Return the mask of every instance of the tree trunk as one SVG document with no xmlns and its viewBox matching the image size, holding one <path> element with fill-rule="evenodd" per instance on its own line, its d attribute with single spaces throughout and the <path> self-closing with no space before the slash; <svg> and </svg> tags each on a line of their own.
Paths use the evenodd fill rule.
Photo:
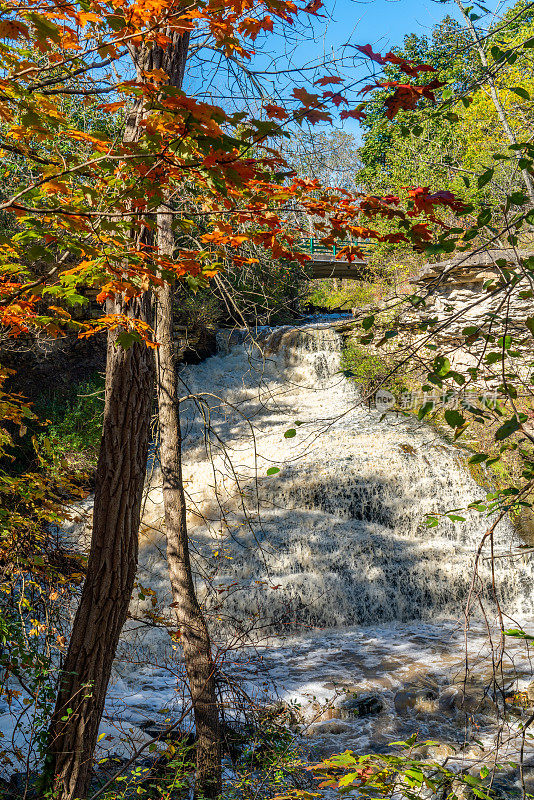
<svg viewBox="0 0 534 800">
<path fill-rule="evenodd" d="M 167 545 L 167 554 L 173 601 L 193 705 L 196 731 L 196 794 L 209 798 L 217 797 L 221 790 L 221 753 L 219 719 L 216 691 L 215 670 L 207 624 L 197 599 L 193 582 L 189 555 L 186 516 L 186 506 L 182 476 L 181 457 L 181 432 L 172 328 L 172 287 L 167 284 L 157 290 L 156 335 L 159 345 L 156 356 L 157 372 L 157 395 L 159 412 L 160 452 Z M 158 213 L 158 251 L 172 256 L 174 246 L 171 215 L 160 209 Z"/>
<path fill-rule="evenodd" d="M 154 374 L 154 356 L 144 343 L 135 343 L 127 351 L 117 344 L 118 330 L 108 335 L 104 423 L 97 470 L 91 546 L 85 581 L 60 679 L 58 695 L 49 733 L 49 753 L 47 774 L 61 800 L 86 797 L 89 786 L 93 755 L 112 665 L 121 630 L 126 619 L 137 567 L 138 533 L 142 495 L 145 480 Z M 138 301 L 130 302 L 127 308 L 108 308 L 109 313 L 123 313 L 150 321 L 150 299 L 146 296 Z"/>
<path fill-rule="evenodd" d="M 494 79 L 489 69 L 489 66 L 484 48 L 473 22 L 468 15 L 460 0 L 454 0 L 467 25 L 476 48 L 482 65 L 487 72 L 491 98 L 500 122 L 506 137 L 511 145 L 517 144 L 517 140 L 511 128 L 497 91 Z M 529 172 L 525 169 L 521 169 L 520 171 L 523 178 L 523 182 L 532 204 L 534 205 L 534 181 Z M 520 159 L 520 154 L 516 153 L 516 158 Z"/>
<path fill-rule="evenodd" d="M 143 343 L 134 343 L 127 351 L 117 343 L 119 330 L 109 332 L 107 350 L 104 421 L 96 474 L 92 537 L 86 577 L 59 681 L 58 695 L 48 734 L 48 749 L 43 783 L 56 789 L 58 800 L 72 800 L 86 797 L 89 788 L 93 756 L 112 666 L 120 634 L 128 613 L 137 567 L 140 515 L 148 452 L 150 419 L 154 388 L 155 367 L 153 352 Z M 139 299 L 107 301 L 106 313 L 119 313 L 151 324 L 153 315 L 152 298 L 148 292 Z M 123 140 L 132 143 L 138 138 L 144 110 L 143 103 L 137 102 L 128 117 Z M 130 233 L 141 249 L 154 237 L 145 226 Z"/>
<path fill-rule="evenodd" d="M 196 728 L 196 794 L 208 798 L 216 797 L 221 792 L 221 755 L 219 719 L 216 691 L 215 671 L 208 628 L 196 596 L 190 564 L 186 518 L 186 508 L 181 465 L 181 433 L 172 324 L 172 287 L 167 284 L 156 290 L 156 339 L 159 344 L 156 354 L 161 466 L 167 542 L 167 554 L 173 601 L 192 701 Z M 162 68 L 167 74 L 171 85 L 182 87 L 189 42 L 188 35 L 180 36 L 174 34 L 172 44 L 164 51 L 156 47 L 147 54 L 148 62 L 143 64 L 144 69 Z M 172 216 L 163 205 L 158 211 L 157 237 L 158 253 L 172 258 L 174 251 L 174 237 L 172 227 Z"/>
</svg>

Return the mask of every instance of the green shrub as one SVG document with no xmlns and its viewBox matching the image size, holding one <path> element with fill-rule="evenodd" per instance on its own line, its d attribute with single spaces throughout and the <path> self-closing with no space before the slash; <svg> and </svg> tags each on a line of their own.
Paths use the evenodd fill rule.
<svg viewBox="0 0 534 800">
<path fill-rule="evenodd" d="M 320 308 L 331 309 L 340 309 L 349 311 L 353 308 L 363 306 L 375 302 L 380 288 L 378 284 L 358 281 L 346 281 L 342 288 L 337 288 L 333 279 L 313 280 L 305 301 L 310 305 Z"/>
<path fill-rule="evenodd" d="M 37 435 L 37 442 L 40 455 L 48 462 L 51 468 L 65 468 L 89 469 L 96 465 L 102 430 L 104 403 L 104 377 L 96 372 L 90 379 L 73 386 L 70 390 L 55 389 L 40 398 L 35 410 L 45 425 L 45 430 Z"/>
<path fill-rule="evenodd" d="M 371 394 L 379 388 L 383 388 L 398 396 L 406 389 L 405 383 L 398 374 L 389 375 L 395 362 L 386 351 L 380 352 L 358 344 L 347 338 L 342 352 L 341 367 L 346 376 L 353 380 L 361 386 L 364 395 Z"/>
</svg>

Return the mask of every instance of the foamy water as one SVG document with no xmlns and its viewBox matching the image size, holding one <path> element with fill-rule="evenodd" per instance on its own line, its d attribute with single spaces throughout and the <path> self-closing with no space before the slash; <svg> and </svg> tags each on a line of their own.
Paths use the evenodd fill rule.
<svg viewBox="0 0 534 800">
<path fill-rule="evenodd" d="M 474 553 L 488 525 L 487 516 L 467 511 L 465 522 L 442 521 L 436 529 L 424 525 L 426 514 L 462 508 L 485 495 L 468 474 L 458 450 L 446 444 L 428 425 L 393 414 L 383 415 L 360 406 L 357 387 L 339 373 L 341 337 L 330 324 L 316 327 L 265 332 L 257 344 L 235 334 L 222 343 L 222 353 L 182 372 L 183 392 L 199 399 L 184 402 L 184 474 L 190 507 L 189 530 L 197 558 L 198 590 L 208 609 L 221 618 L 215 630 L 249 627 L 255 619 L 261 631 L 299 630 L 302 626 L 331 627 L 458 615 L 471 582 Z M 498 594 L 509 613 L 532 613 L 532 569 L 529 556 L 505 558 L 517 545 L 510 524 L 502 521 L 496 533 Z M 161 530 L 163 510 L 156 472 L 146 506 L 140 577 L 163 596 L 169 596 Z M 477 591 L 487 592 L 490 581 L 489 564 L 483 560 Z M 267 470 L 274 467 L 281 471 L 268 477 Z"/>
<path fill-rule="evenodd" d="M 465 650 L 461 615 L 472 580 L 474 554 L 490 520 L 475 512 L 467 512 L 465 522 L 443 521 L 437 529 L 424 526 L 425 514 L 463 508 L 484 494 L 471 478 L 457 449 L 445 443 L 430 426 L 393 414 L 383 415 L 360 406 L 357 388 L 339 373 L 341 338 L 331 325 L 306 329 L 264 330 L 255 344 L 243 331 L 224 338 L 219 355 L 181 372 L 184 395 L 195 395 L 198 400 L 183 402 L 185 470 L 190 511 L 188 519 L 199 593 L 208 611 L 223 676 L 241 683 L 260 702 L 279 700 L 295 708 L 313 757 L 347 749 L 380 751 L 417 730 L 420 738 L 438 741 L 427 754 L 476 769 L 495 758 L 494 743 L 500 737 L 499 757 L 517 758 L 519 720 L 505 715 L 493 678 L 493 652 L 485 629 L 473 616 Z M 110 697 L 114 716 L 135 726 L 157 717 L 153 709 L 179 707 L 166 636 L 157 632 L 128 637 L 140 658 L 152 658 L 152 666 L 134 669 L 125 664 Z M 518 614 L 527 628 L 532 617 L 532 565 L 529 555 L 518 556 L 515 537 L 509 522 L 501 522 L 496 533 L 495 585 L 510 627 L 516 627 Z M 140 582 L 155 589 L 164 607 L 168 592 L 163 538 L 160 534 L 163 512 L 157 472 L 147 499 L 140 574 Z M 509 639 L 499 680 L 508 691 L 524 689 L 531 681 L 530 654 L 523 644 Z M 473 597 L 484 601 L 490 628 L 495 629 L 494 608 L 489 601 L 490 566 L 484 551 Z M 363 694 L 371 696 L 371 714 L 354 714 Z M 255 642 L 243 652 L 238 649 L 245 642 Z M 268 477 L 271 466 L 281 471 Z"/>
<path fill-rule="evenodd" d="M 255 340 L 244 331 L 221 337 L 219 355 L 180 371 L 183 401 L 184 471 L 189 508 L 188 520 L 198 592 L 207 610 L 223 677 L 239 682 L 262 703 L 278 698 L 295 708 L 314 755 L 351 748 L 379 750 L 419 729 L 421 739 L 434 739 L 475 765 L 487 758 L 498 728 L 492 685 L 492 655 L 486 632 L 474 618 L 468 639 L 469 669 L 466 683 L 461 617 L 472 579 L 474 555 L 490 521 L 472 510 L 463 522 L 443 521 L 436 529 L 424 526 L 425 515 L 462 508 L 485 494 L 469 475 L 458 450 L 445 443 L 428 425 L 390 413 L 385 416 L 361 406 L 356 386 L 339 373 L 341 338 L 331 324 L 307 327 L 261 331 Z M 183 707 L 183 683 L 178 651 L 171 648 L 166 631 L 139 622 L 153 601 L 134 598 L 132 613 L 137 619 L 128 622 L 108 699 L 100 747 L 109 752 L 125 752 Z M 533 618 L 533 568 L 529 555 L 518 556 L 513 528 L 506 521 L 497 526 L 495 573 L 498 596 L 507 614 L 526 623 Z M 170 616 L 160 480 L 155 468 L 147 491 L 141 541 L 139 583 L 155 592 L 156 610 Z M 512 641 L 500 677 L 509 690 L 528 686 L 532 672 L 528 650 Z M 492 572 L 484 551 L 473 597 L 484 601 L 491 628 L 496 620 L 489 598 Z M 373 713 L 354 715 L 354 704 L 364 692 L 375 697 Z M 517 723 L 508 719 L 506 736 L 515 740 L 501 747 L 511 758 L 517 751 Z M 8 714 L 0 722 L 9 731 Z"/>
</svg>

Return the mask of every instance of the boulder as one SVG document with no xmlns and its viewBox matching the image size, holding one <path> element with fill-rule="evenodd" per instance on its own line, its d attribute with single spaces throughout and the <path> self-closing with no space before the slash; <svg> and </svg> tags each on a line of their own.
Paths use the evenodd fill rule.
<svg viewBox="0 0 534 800">
<path fill-rule="evenodd" d="M 380 695 L 372 693 L 363 693 L 356 695 L 349 695 L 340 702 L 339 708 L 349 716 L 356 717 L 363 717 L 378 714 L 384 710 L 386 706 L 384 699 Z"/>
</svg>

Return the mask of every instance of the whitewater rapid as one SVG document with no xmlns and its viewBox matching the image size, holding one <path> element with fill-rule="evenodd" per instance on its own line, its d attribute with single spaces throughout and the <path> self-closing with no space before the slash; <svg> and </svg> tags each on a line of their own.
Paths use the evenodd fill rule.
<svg viewBox="0 0 534 800">
<path fill-rule="evenodd" d="M 478 579 L 473 582 L 474 555 L 492 519 L 475 511 L 458 511 L 486 495 L 469 474 L 462 451 L 448 444 L 434 429 L 412 417 L 372 410 L 362 403 L 357 386 L 339 371 L 343 340 L 334 323 L 295 328 L 221 334 L 218 354 L 202 363 L 181 369 L 184 471 L 189 508 L 188 521 L 197 589 L 209 618 L 220 674 L 228 699 L 227 715 L 232 718 L 232 687 L 239 686 L 260 704 L 279 701 L 296 712 L 311 758 L 348 749 L 379 752 L 416 731 L 420 740 L 433 739 L 427 755 L 475 772 L 501 758 L 518 759 L 520 720 L 505 713 L 498 685 L 510 693 L 527 689 L 533 680 L 529 645 L 507 638 L 497 685 L 493 669 L 499 644 L 494 607 L 489 599 L 492 576 L 487 550 L 481 554 Z M 183 706 L 183 680 L 166 632 L 130 627 L 108 703 L 108 730 L 147 731 L 161 717 L 171 719 Z M 518 542 L 510 523 L 503 519 L 495 533 L 494 581 L 507 626 L 533 628 L 533 567 L 530 554 L 518 555 Z M 168 615 L 169 588 L 166 571 L 162 500 L 156 463 L 147 497 L 142 531 L 139 582 L 156 593 L 153 598 L 137 601 L 136 614 L 155 609 Z M 438 527 L 426 527 L 425 516 L 454 510 L 466 521 L 442 519 Z M 470 590 L 473 602 L 468 634 L 464 636 L 464 606 Z M 533 758 L 527 735 L 526 759 Z"/>
<path fill-rule="evenodd" d="M 434 429 L 412 417 L 371 410 L 361 400 L 357 386 L 340 372 L 342 337 L 333 323 L 305 327 L 228 332 L 219 336 L 219 352 L 202 363 L 180 369 L 185 481 L 189 509 L 188 522 L 197 591 L 209 618 L 228 714 L 232 718 L 231 687 L 239 687 L 261 704 L 279 701 L 295 709 L 312 758 L 346 749 L 381 751 L 415 731 L 438 742 L 428 755 L 454 759 L 475 770 L 494 756 L 494 741 L 500 740 L 499 757 L 517 758 L 518 725 L 512 720 L 497 722 L 493 670 L 498 635 L 491 643 L 486 627 L 495 632 L 495 610 L 489 599 L 492 576 L 486 549 L 481 555 L 478 579 L 472 584 L 474 555 L 491 520 L 476 511 L 456 512 L 465 522 L 443 519 L 437 528 L 425 526 L 426 515 L 462 509 L 486 494 L 470 476 L 460 450 L 446 443 Z M 156 458 L 149 470 L 141 531 L 139 575 L 108 695 L 98 754 L 126 755 L 181 712 L 187 697 L 178 643 L 172 643 L 161 619 L 172 619 L 165 553 L 162 496 Z M 508 628 L 522 624 L 534 631 L 532 559 L 529 554 L 518 554 L 516 537 L 509 522 L 502 521 L 495 531 L 495 584 Z M 528 688 L 533 679 L 530 653 L 525 643 L 508 640 L 499 680 L 511 692 Z M 0 727 L 8 740 L 13 729 L 14 710 L 0 706 Z M 465 642 L 463 608 L 472 587 L 473 613 Z M 357 705 L 370 698 L 369 713 L 353 713 Z M 74 523 L 71 531 L 84 541 L 82 520 Z M 480 600 L 488 619 L 480 620 Z M 80 510 L 90 516 L 90 501 Z"/>
<path fill-rule="evenodd" d="M 486 495 L 468 473 L 461 452 L 445 442 L 433 428 L 412 417 L 370 410 L 360 402 L 358 387 L 340 372 L 342 338 L 334 323 L 256 333 L 236 332 L 221 336 L 219 354 L 180 372 L 183 400 L 184 472 L 189 508 L 188 520 L 199 596 L 217 623 L 213 625 L 215 639 L 222 632 L 282 632 L 451 616 L 460 614 L 472 581 L 474 555 L 490 521 L 477 511 L 457 512 Z M 497 526 L 495 571 L 499 597 L 509 614 L 532 613 L 532 568 L 529 555 L 518 557 L 513 529 L 505 520 Z M 157 467 L 147 496 L 141 541 L 140 582 L 153 588 L 162 602 L 169 598 L 162 531 L 163 507 Z M 487 561 L 482 558 L 474 595 L 487 596 L 492 576 Z M 437 529 L 424 524 L 428 514 L 455 511 L 465 522 L 442 519 Z"/>
</svg>

